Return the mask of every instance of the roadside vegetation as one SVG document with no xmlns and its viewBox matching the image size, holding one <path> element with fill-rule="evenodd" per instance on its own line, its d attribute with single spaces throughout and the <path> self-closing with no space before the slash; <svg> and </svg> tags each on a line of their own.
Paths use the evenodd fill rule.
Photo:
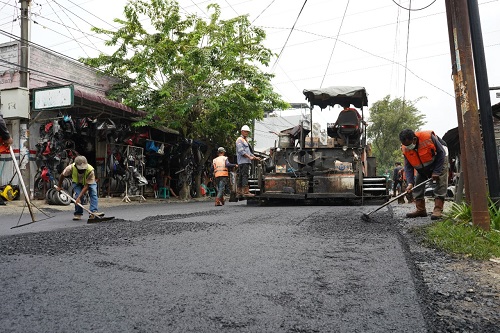
<svg viewBox="0 0 500 333">
<path fill-rule="evenodd" d="M 489 204 L 490 224 L 490 231 L 486 231 L 472 224 L 472 213 L 471 206 L 466 203 L 458 204 L 454 203 L 450 210 L 444 214 L 443 219 L 437 222 L 423 228 L 423 234 L 427 245 L 433 247 L 452 253 L 464 255 L 476 259 L 483 260 L 487 260 L 491 258 L 500 258 L 500 210 L 496 204 L 490 200 Z"/>
<path fill-rule="evenodd" d="M 402 130 L 407 128 L 415 131 L 425 125 L 425 116 L 417 109 L 416 105 L 423 97 L 418 98 L 415 100 L 404 100 L 400 98 L 392 98 L 389 95 L 371 105 L 370 110 L 369 125 L 367 129 L 368 140 L 370 140 L 372 149 L 372 155 L 376 157 L 377 161 L 377 169 L 381 175 L 386 171 L 393 170 L 395 162 L 403 162 L 403 157 L 401 151 L 401 144 L 398 135 Z"/>
</svg>

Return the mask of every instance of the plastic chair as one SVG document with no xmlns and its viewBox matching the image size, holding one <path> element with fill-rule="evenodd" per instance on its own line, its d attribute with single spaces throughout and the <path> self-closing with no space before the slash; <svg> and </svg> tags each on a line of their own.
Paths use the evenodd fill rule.
<svg viewBox="0 0 500 333">
<path fill-rule="evenodd" d="M 216 190 L 216 189 L 212 187 L 208 187 L 207 190 L 207 195 L 209 195 L 211 197 L 215 197 L 217 195 Z"/>
<path fill-rule="evenodd" d="M 159 195 L 158 193 L 159 198 L 163 198 L 165 199 L 170 197 L 170 191 L 169 187 L 160 187 L 159 190 Z"/>
<path fill-rule="evenodd" d="M 201 187 L 205 190 L 205 194 L 206 196 L 215 197 L 217 194 L 215 188 L 211 187 L 207 187 L 205 184 L 201 184 Z"/>
</svg>

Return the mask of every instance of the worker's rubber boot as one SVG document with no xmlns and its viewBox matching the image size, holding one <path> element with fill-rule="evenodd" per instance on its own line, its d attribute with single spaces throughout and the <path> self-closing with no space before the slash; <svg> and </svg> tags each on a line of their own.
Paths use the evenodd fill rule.
<svg viewBox="0 0 500 333">
<path fill-rule="evenodd" d="M 435 204 L 434 209 L 431 215 L 431 220 L 437 220 L 442 218 L 442 213 L 444 205 L 444 199 L 440 198 L 436 198 L 435 200 Z"/>
<path fill-rule="evenodd" d="M 250 186 L 247 186 L 243 187 L 243 196 L 246 197 L 254 197 L 255 195 L 251 193 L 250 194 L 249 187 Z"/>
<path fill-rule="evenodd" d="M 427 215 L 425 204 L 425 199 L 417 199 L 415 203 L 416 205 L 416 210 L 412 212 L 406 214 L 406 218 L 426 217 Z"/>
</svg>

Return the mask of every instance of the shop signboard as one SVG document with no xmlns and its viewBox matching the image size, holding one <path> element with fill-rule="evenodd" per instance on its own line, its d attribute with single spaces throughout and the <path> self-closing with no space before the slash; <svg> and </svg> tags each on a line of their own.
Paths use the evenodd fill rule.
<svg viewBox="0 0 500 333">
<path fill-rule="evenodd" d="M 37 89 L 33 89 L 33 109 L 37 111 L 64 108 L 72 107 L 74 104 L 74 87 L 71 85 L 67 86 L 62 86 L 45 88 Z"/>
</svg>

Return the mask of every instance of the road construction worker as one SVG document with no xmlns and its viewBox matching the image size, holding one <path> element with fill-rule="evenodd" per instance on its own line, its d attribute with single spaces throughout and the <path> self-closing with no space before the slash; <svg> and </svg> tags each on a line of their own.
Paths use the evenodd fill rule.
<svg viewBox="0 0 500 333">
<path fill-rule="evenodd" d="M 411 218 L 427 216 L 424 197 L 425 191 L 425 187 L 417 187 L 414 192 L 412 188 L 430 178 L 437 183 L 434 188 L 435 205 L 431 217 L 433 221 L 441 218 L 444 204 L 444 199 L 447 193 L 448 179 L 448 164 L 445 147 L 442 140 L 437 137 L 433 131 L 421 131 L 415 132 L 410 129 L 406 129 L 400 132 L 399 137 L 402 144 L 401 148 L 404 156 L 404 164 L 405 174 L 407 181 L 407 191 L 414 193 L 416 207 L 415 211 L 407 214 L 406 217 Z M 418 173 L 414 177 L 414 170 Z"/>
<path fill-rule="evenodd" d="M 258 161 L 261 159 L 253 154 L 252 149 L 247 139 L 250 132 L 249 126 L 245 125 L 241 129 L 241 136 L 237 138 L 236 143 L 237 162 L 238 166 L 237 195 L 247 197 L 254 197 L 254 194 L 250 193 L 249 188 L 248 181 L 252 159 Z"/>
<path fill-rule="evenodd" d="M 73 220 L 80 220 L 83 213 L 83 208 L 80 206 L 82 197 L 88 192 L 90 201 L 90 211 L 95 215 L 90 215 L 89 219 L 94 219 L 96 214 L 98 217 L 105 215 L 98 212 L 98 194 L 97 185 L 95 177 L 94 169 L 91 165 L 87 163 L 87 159 L 83 156 L 80 155 L 75 158 L 74 162 L 66 167 L 60 175 L 57 187 L 57 191 L 60 191 L 65 177 L 71 177 L 76 198 L 74 215 Z"/>
<path fill-rule="evenodd" d="M 239 165 L 230 163 L 228 159 L 225 155 L 226 150 L 222 147 L 218 147 L 218 156 L 213 161 L 213 166 L 215 182 L 217 190 L 217 195 L 215 201 L 215 206 L 221 206 L 225 204 L 224 195 L 224 191 L 229 179 L 229 168 L 236 167 Z"/>
<path fill-rule="evenodd" d="M 393 170 L 392 180 L 393 184 L 392 185 L 393 193 L 393 197 L 397 196 L 401 191 L 402 193 L 402 184 L 403 178 L 402 180 L 402 175 L 399 171 L 403 169 L 402 168 L 401 162 L 395 162 L 395 166 Z"/>
</svg>

